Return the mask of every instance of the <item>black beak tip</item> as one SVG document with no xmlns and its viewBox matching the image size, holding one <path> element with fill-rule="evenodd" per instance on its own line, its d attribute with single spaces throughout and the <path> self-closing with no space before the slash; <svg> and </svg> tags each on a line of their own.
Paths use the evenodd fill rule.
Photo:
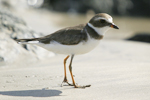
<svg viewBox="0 0 150 100">
<path fill-rule="evenodd" d="M 119 27 L 115 25 L 114 26 L 113 28 L 118 29 L 119 29 Z"/>
<path fill-rule="evenodd" d="M 111 24 L 110 27 L 115 29 L 119 29 L 119 27 L 114 24 Z"/>
</svg>

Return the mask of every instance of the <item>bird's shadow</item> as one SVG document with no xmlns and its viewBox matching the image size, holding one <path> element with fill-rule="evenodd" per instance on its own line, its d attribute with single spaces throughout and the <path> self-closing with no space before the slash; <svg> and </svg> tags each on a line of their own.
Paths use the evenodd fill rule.
<svg viewBox="0 0 150 100">
<path fill-rule="evenodd" d="M 44 89 L 39 90 L 41 89 L 37 90 L 24 90 L 10 91 L 0 91 L 0 95 L 14 96 L 29 97 L 49 97 L 56 96 L 60 96 L 60 95 L 62 92 L 58 90 L 53 90 L 49 89 L 51 90 L 47 89 L 48 90 Z"/>
</svg>

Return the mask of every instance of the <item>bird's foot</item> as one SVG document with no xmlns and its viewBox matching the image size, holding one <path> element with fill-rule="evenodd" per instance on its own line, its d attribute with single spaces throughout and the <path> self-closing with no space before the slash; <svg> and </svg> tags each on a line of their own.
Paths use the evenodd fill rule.
<svg viewBox="0 0 150 100">
<path fill-rule="evenodd" d="M 76 83 L 75 84 L 73 83 L 74 84 L 69 83 L 66 77 L 65 77 L 61 85 L 62 87 L 64 82 L 65 83 L 66 83 L 70 86 L 74 86 L 76 88 L 83 88 L 83 89 L 87 87 L 90 87 L 92 85 L 87 85 L 81 86 Z"/>
<path fill-rule="evenodd" d="M 64 78 L 63 82 L 62 82 L 61 86 L 63 86 L 63 83 L 66 83 L 70 86 L 74 86 L 74 85 L 68 82 L 67 78 Z"/>
<path fill-rule="evenodd" d="M 61 87 L 64 86 L 63 83 L 66 83 L 70 86 L 74 86 L 74 85 L 68 82 L 64 82 L 64 80 L 61 85 Z"/>
</svg>

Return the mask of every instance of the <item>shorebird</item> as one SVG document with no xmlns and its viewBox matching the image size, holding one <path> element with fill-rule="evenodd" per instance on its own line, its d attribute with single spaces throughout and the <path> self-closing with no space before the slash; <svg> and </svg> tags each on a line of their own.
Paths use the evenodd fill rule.
<svg viewBox="0 0 150 100">
<path fill-rule="evenodd" d="M 68 85 L 73 86 L 76 88 L 82 88 L 89 87 L 92 85 L 88 85 L 80 86 L 77 84 L 75 82 L 72 71 L 72 62 L 75 55 L 78 55 L 87 53 L 94 49 L 99 43 L 103 38 L 106 31 L 108 31 L 110 28 L 119 29 L 113 22 L 113 20 L 111 16 L 105 13 L 100 13 L 98 14 L 97 14 L 92 18 L 90 20 L 87 24 L 81 24 L 76 26 L 64 28 L 57 31 L 53 33 L 43 37 L 38 38 L 26 39 L 19 39 L 16 41 L 20 44 L 32 44 L 37 45 L 55 53 L 68 55 L 67 56 L 64 60 L 64 78 L 63 82 L 67 83 Z M 71 56 L 70 64 L 69 65 L 69 69 L 73 84 L 70 84 L 67 79 L 66 70 L 66 63 L 67 59 Z"/>
</svg>

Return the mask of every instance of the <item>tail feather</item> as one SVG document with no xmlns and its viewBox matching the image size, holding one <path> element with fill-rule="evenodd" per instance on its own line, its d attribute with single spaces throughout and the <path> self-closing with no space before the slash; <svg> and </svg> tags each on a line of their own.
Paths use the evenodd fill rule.
<svg viewBox="0 0 150 100">
<path fill-rule="evenodd" d="M 38 41 L 39 43 L 38 38 L 34 38 L 32 39 L 16 39 L 17 43 L 21 44 L 34 43 L 38 43 Z"/>
</svg>

